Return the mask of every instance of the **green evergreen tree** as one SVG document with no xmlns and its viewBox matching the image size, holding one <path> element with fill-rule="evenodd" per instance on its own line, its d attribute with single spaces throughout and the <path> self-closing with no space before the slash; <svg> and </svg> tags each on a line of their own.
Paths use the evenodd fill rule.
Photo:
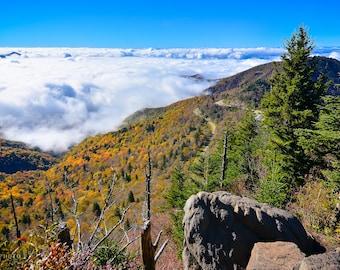
<svg viewBox="0 0 340 270">
<path fill-rule="evenodd" d="M 128 202 L 135 202 L 134 194 L 131 190 L 128 195 Z"/>
<path fill-rule="evenodd" d="M 9 241 L 10 232 L 11 232 L 9 228 L 6 226 L 4 226 L 1 230 L 1 234 L 5 236 L 7 241 L 8 239 Z"/>
<path fill-rule="evenodd" d="M 119 207 L 116 207 L 114 211 L 114 216 L 119 217 L 117 218 L 121 219 L 122 215 Z"/>
<path fill-rule="evenodd" d="M 170 214 L 172 219 L 173 229 L 173 235 L 176 241 L 178 256 L 180 256 L 182 251 L 183 247 L 184 234 L 182 226 L 182 222 L 184 215 L 183 209 L 187 199 L 193 194 L 197 193 L 200 189 L 184 172 L 183 166 L 180 164 L 174 168 L 171 177 L 171 185 L 165 197 L 169 205 L 173 210 Z"/>
<path fill-rule="evenodd" d="M 211 155 L 206 152 L 200 154 L 195 162 L 191 164 L 190 168 L 189 168 L 192 187 L 192 189 L 194 185 L 196 190 L 203 190 L 209 192 L 211 192 L 219 188 L 219 183 L 220 167 L 221 161 L 221 157 L 218 153 Z"/>
<path fill-rule="evenodd" d="M 277 157 L 276 152 L 265 148 L 262 152 L 262 161 L 266 166 L 263 167 L 268 169 L 266 170 L 264 178 L 262 174 L 262 176 L 259 180 L 257 187 L 256 194 L 256 199 L 260 202 L 266 203 L 273 206 L 280 208 L 284 208 L 289 198 L 290 191 L 289 186 L 283 177 L 282 172 L 282 167 L 280 161 Z"/>
<path fill-rule="evenodd" d="M 309 221 L 314 227 L 324 231 L 331 230 L 338 233 L 340 232 L 340 210 L 338 206 L 340 203 L 339 193 L 340 195 L 340 97 L 326 96 L 324 99 L 324 105 L 320 107 L 320 114 L 319 119 L 314 126 L 315 129 L 299 129 L 295 132 L 299 139 L 298 143 L 313 162 L 313 167 L 309 178 L 314 181 L 320 181 L 321 187 L 318 193 L 318 200 L 321 193 L 327 194 L 326 199 L 327 203 L 321 201 L 317 203 L 322 206 L 317 213 L 313 213 L 313 218 Z M 319 184 L 311 181 L 309 184 L 311 186 Z M 309 217 L 309 213 L 305 216 Z"/>
<path fill-rule="evenodd" d="M 193 191 L 192 193 L 188 190 L 189 188 L 188 181 L 186 176 L 183 170 L 183 165 L 179 165 L 174 168 L 174 169 L 171 175 L 171 184 L 170 188 L 167 193 L 166 196 L 167 201 L 170 206 L 169 207 L 182 209 L 184 206 L 185 202 L 190 195 L 194 193 Z"/>
<path fill-rule="evenodd" d="M 94 202 L 93 205 L 93 213 L 98 217 L 99 217 L 101 213 L 101 209 L 99 204 L 97 203 L 99 202 Z"/>
<path fill-rule="evenodd" d="M 229 133 L 228 143 L 229 147 L 228 152 L 228 167 L 225 180 L 227 186 L 232 185 L 234 181 L 242 181 L 244 185 L 251 189 L 258 180 L 257 164 L 258 162 L 258 150 L 261 146 L 260 136 L 259 138 L 260 130 L 260 126 L 253 109 L 250 105 L 239 120 L 236 127 L 228 131 Z"/>
<path fill-rule="evenodd" d="M 30 225 L 31 223 L 31 219 L 29 214 L 23 214 L 22 217 L 21 221 L 23 224 L 27 224 Z"/>
<path fill-rule="evenodd" d="M 314 125 L 314 129 L 300 129 L 296 130 L 296 134 L 298 137 L 298 143 L 304 150 L 306 154 L 310 157 L 313 162 L 314 167 L 314 171 L 319 172 L 319 176 L 326 180 L 336 183 L 337 191 L 340 189 L 340 97 L 326 96 L 324 99 L 324 105 L 320 107 L 320 113 L 319 120 Z"/>
<path fill-rule="evenodd" d="M 271 81 L 271 91 L 266 93 L 261 103 L 264 113 L 264 118 L 263 122 L 269 133 L 269 148 L 274 151 L 276 160 L 280 165 L 280 169 L 275 171 L 275 177 L 286 183 L 291 187 L 301 184 L 305 174 L 309 172 L 310 163 L 308 158 L 297 141 L 297 137 L 293 132 L 299 128 L 310 128 L 313 122 L 317 120 L 319 115 L 319 106 L 322 102 L 322 97 L 327 90 L 328 86 L 324 77 L 320 76 L 315 80 L 316 73 L 314 61 L 310 57 L 311 53 L 314 48 L 314 44 L 310 38 L 305 28 L 301 26 L 298 32 L 293 34 L 290 40 L 286 41 L 285 47 L 286 51 L 281 57 L 282 62 L 280 68 L 276 68 L 276 72 Z"/>
</svg>

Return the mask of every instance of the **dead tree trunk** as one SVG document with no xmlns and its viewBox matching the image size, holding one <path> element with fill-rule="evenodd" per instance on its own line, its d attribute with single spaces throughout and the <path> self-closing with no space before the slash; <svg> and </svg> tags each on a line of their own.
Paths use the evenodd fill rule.
<svg viewBox="0 0 340 270">
<path fill-rule="evenodd" d="M 228 141 L 228 137 L 227 130 L 224 134 L 223 147 L 222 161 L 221 166 L 221 173 L 220 184 L 220 188 L 222 189 L 226 171 L 227 169 L 227 153 Z"/>
<path fill-rule="evenodd" d="M 148 171 L 145 172 L 146 178 L 146 184 L 145 207 L 143 217 L 144 223 L 141 234 L 141 251 L 142 255 L 143 269 L 148 270 L 155 270 L 155 266 L 157 261 L 167 244 L 168 240 L 166 240 L 156 255 L 156 252 L 162 231 L 160 231 L 156 240 L 154 244 L 152 243 L 151 232 L 151 224 L 150 220 L 151 216 L 151 187 L 150 189 L 151 183 L 151 168 L 152 170 L 151 162 L 150 153 L 148 153 Z"/>
<path fill-rule="evenodd" d="M 144 223 L 144 225 L 142 229 L 141 238 L 142 259 L 144 269 L 148 270 L 152 270 L 155 269 L 155 260 L 154 260 L 156 249 L 152 243 L 151 240 L 151 222 L 146 222 L 148 223 Z"/>
<path fill-rule="evenodd" d="M 145 174 L 146 176 L 146 195 L 145 202 L 146 204 L 145 215 L 143 218 L 144 222 L 146 222 L 150 221 L 151 215 L 151 185 L 152 167 L 150 155 L 150 152 L 148 152 L 148 172 L 147 170 Z"/>
<path fill-rule="evenodd" d="M 14 216 L 15 225 L 16 229 L 16 236 L 18 240 L 19 238 L 19 246 L 21 243 L 20 239 L 21 237 L 21 233 L 19 227 L 17 218 L 16 213 L 14 202 L 14 200 L 11 192 L 10 196 L 11 200 L 12 211 Z"/>
<path fill-rule="evenodd" d="M 53 225 L 54 222 L 54 210 L 52 196 L 52 188 L 49 182 L 49 179 L 46 179 L 47 183 L 47 188 L 49 196 L 50 202 L 50 207 L 51 221 Z"/>
</svg>

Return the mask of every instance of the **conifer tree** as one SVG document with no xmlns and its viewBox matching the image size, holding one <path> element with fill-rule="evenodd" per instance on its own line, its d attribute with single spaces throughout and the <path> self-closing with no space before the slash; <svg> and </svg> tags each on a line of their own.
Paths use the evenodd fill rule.
<svg viewBox="0 0 340 270">
<path fill-rule="evenodd" d="M 324 96 L 324 105 L 320 109 L 320 113 L 319 120 L 314 125 L 314 129 L 300 129 L 296 130 L 296 134 L 298 137 L 298 142 L 305 152 L 311 159 L 315 167 L 316 172 L 322 172 L 321 175 L 317 175 L 333 182 L 337 182 L 337 191 L 340 191 L 340 97 L 328 96 Z"/>
<path fill-rule="evenodd" d="M 307 200 L 311 200 L 311 194 L 308 194 L 308 187 L 315 189 L 320 189 L 316 192 L 318 203 L 321 207 L 314 211 L 304 211 L 304 218 L 321 230 L 327 231 L 332 230 L 338 233 L 340 232 L 340 143 L 340 96 L 324 96 L 324 105 L 320 107 L 320 114 L 319 119 L 314 125 L 314 129 L 299 129 L 295 132 L 299 139 L 298 143 L 313 162 L 313 167 L 311 171 L 311 182 L 305 186 Z M 322 198 L 319 201 L 320 194 L 324 194 Z"/>
<path fill-rule="evenodd" d="M 297 142 L 297 138 L 293 131 L 299 128 L 310 128 L 314 122 L 318 119 L 319 113 L 319 106 L 322 102 L 322 97 L 325 93 L 328 87 L 324 76 L 320 76 L 315 80 L 316 73 L 314 61 L 310 56 L 314 48 L 314 44 L 303 25 L 298 32 L 294 33 L 290 40 L 286 41 L 285 47 L 286 51 L 281 57 L 282 62 L 280 68 L 277 67 L 274 75 L 271 81 L 271 91 L 266 94 L 263 99 L 261 104 L 264 111 L 264 120 L 263 122 L 269 133 L 269 149 L 274 152 L 275 159 L 280 165 L 281 169 L 277 171 L 277 177 L 281 179 L 291 187 L 302 183 L 304 176 L 308 171 L 310 166 L 310 162 Z"/>
<path fill-rule="evenodd" d="M 228 172 L 226 176 L 226 182 L 230 184 L 236 180 L 242 180 L 246 186 L 252 186 L 256 182 L 258 178 L 256 170 L 257 154 L 258 148 L 260 148 L 259 133 L 260 131 L 259 126 L 259 122 L 256 118 L 256 114 L 251 106 L 248 106 L 243 115 L 238 121 L 236 127 L 229 131 L 230 133 L 230 138 L 229 140 L 230 148 L 228 151 Z"/>
</svg>

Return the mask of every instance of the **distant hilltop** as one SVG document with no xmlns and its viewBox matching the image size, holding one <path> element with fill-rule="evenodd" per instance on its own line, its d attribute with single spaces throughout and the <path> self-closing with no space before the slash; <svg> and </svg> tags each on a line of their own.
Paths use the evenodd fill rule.
<svg viewBox="0 0 340 270">
<path fill-rule="evenodd" d="M 0 58 L 4 58 L 14 55 L 21 56 L 21 54 L 17 52 L 13 51 L 13 52 L 6 54 L 0 54 Z"/>
</svg>

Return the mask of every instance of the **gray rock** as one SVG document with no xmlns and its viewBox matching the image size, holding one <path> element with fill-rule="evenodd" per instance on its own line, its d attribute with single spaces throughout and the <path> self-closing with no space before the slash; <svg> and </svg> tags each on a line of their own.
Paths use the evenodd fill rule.
<svg viewBox="0 0 340 270">
<path fill-rule="evenodd" d="M 295 243 L 305 254 L 310 254 L 313 248 L 313 240 L 306 232 L 300 222 L 292 215 L 288 212 L 280 209 L 271 207 L 266 204 L 262 204 L 250 199 L 232 195 L 226 192 L 217 192 L 211 193 L 201 192 L 196 195 L 191 196 L 187 201 L 184 208 L 185 212 L 183 221 L 184 233 L 184 243 L 183 260 L 185 269 L 245 269 L 248 263 L 254 243 L 263 242 L 285 241 Z"/>
<path fill-rule="evenodd" d="M 340 270 L 340 252 L 330 252 L 328 253 L 320 254 L 316 255 L 312 255 L 308 257 L 305 258 L 294 267 L 293 270 L 321 270 L 319 269 L 326 270 Z"/>
<path fill-rule="evenodd" d="M 278 270 L 276 269 L 285 270 L 290 270 L 300 261 L 306 256 L 300 250 L 295 243 L 278 241 L 276 242 L 261 242 L 255 243 L 251 253 L 251 256 L 246 269 L 249 270 Z"/>
</svg>

